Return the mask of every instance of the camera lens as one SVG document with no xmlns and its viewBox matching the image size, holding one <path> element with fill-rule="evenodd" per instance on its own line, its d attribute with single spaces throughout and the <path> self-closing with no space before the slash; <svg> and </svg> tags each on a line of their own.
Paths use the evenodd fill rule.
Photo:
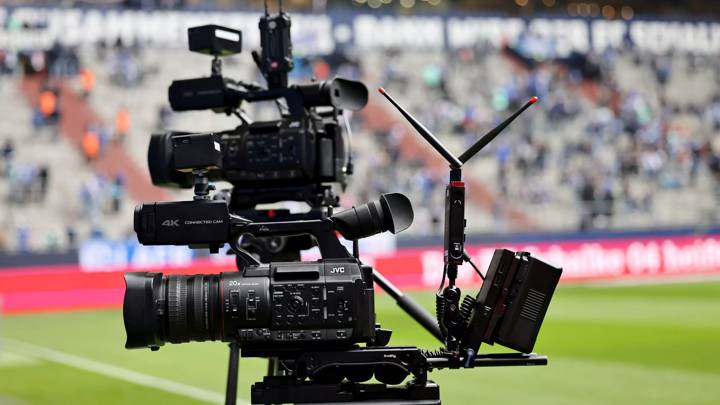
<svg viewBox="0 0 720 405">
<path fill-rule="evenodd" d="M 174 275 L 164 277 L 162 282 L 166 285 L 167 297 L 167 341 L 174 343 L 180 343 L 192 341 L 216 340 L 215 320 L 220 309 L 218 298 L 218 276 L 208 275 L 198 275 L 188 276 Z"/>
<path fill-rule="evenodd" d="M 126 348 L 155 347 L 161 346 L 164 342 L 179 343 L 194 341 L 217 340 L 222 332 L 218 326 L 221 315 L 221 308 L 219 296 L 219 275 L 176 275 L 164 276 L 160 273 L 127 273 L 125 277 L 126 289 L 123 314 L 127 336 Z"/>
<path fill-rule="evenodd" d="M 166 342 L 179 343 L 194 341 L 219 340 L 226 341 L 238 338 L 238 330 L 246 328 L 270 327 L 270 289 L 268 277 L 253 277 L 249 280 L 244 280 L 241 273 L 234 272 L 208 275 L 172 275 L 164 276 L 160 273 L 125 273 L 126 287 L 123 313 L 127 337 L 126 348 L 160 347 Z M 296 306 L 298 311 L 305 309 L 305 302 L 301 300 Z"/>
<path fill-rule="evenodd" d="M 126 284 L 126 290 L 124 298 L 123 311 L 124 323 L 127 335 L 126 348 L 157 347 L 163 345 L 164 341 L 157 298 L 161 295 L 160 291 L 162 284 L 163 278 L 161 273 L 126 273 L 124 277 Z"/>
</svg>

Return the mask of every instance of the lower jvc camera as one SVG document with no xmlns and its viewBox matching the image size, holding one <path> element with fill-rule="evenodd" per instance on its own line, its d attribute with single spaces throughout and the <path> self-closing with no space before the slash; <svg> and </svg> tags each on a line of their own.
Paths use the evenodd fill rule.
<svg viewBox="0 0 720 405">
<path fill-rule="evenodd" d="M 226 242 L 248 263 L 235 272 L 203 275 L 164 275 L 160 273 L 127 273 L 124 306 L 124 318 L 127 335 L 126 348 L 150 347 L 156 349 L 165 342 L 176 343 L 211 340 L 239 342 L 243 347 L 275 349 L 282 346 L 298 350 L 313 344 L 334 347 L 363 343 L 374 344 L 376 335 L 373 270 L 348 253 L 337 237 L 337 232 L 351 241 L 385 231 L 396 233 L 409 227 L 414 219 L 410 200 L 401 194 L 384 194 L 379 200 L 316 220 L 280 222 L 255 222 L 230 214 L 225 200 L 205 200 L 143 204 L 136 209 L 134 224 L 140 241 L 148 245 L 187 244 L 208 245 Z M 314 235 L 324 259 L 314 262 L 274 262 L 263 264 L 241 248 L 239 240 L 245 235 L 270 236 L 302 233 Z"/>
<path fill-rule="evenodd" d="M 371 268 L 350 260 L 329 260 L 315 263 L 278 263 L 250 266 L 241 271 L 207 275 L 163 275 L 159 273 L 126 273 L 127 292 L 124 307 L 126 328 L 128 333 L 127 348 L 160 347 L 164 342 L 177 343 L 212 340 L 237 341 L 242 347 L 265 348 L 291 347 L 298 349 L 314 344 L 338 346 L 371 341 L 375 336 L 374 295 Z"/>
</svg>

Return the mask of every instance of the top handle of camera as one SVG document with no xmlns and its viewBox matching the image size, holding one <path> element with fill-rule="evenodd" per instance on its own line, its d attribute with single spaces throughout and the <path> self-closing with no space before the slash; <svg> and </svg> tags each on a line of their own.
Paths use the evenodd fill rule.
<svg viewBox="0 0 720 405">
<path fill-rule="evenodd" d="M 493 140 L 513 121 L 523 112 L 538 101 L 538 97 L 533 97 L 522 107 L 499 125 L 487 133 L 461 155 L 457 157 L 444 146 L 442 142 L 391 97 L 383 87 L 378 91 L 399 111 L 420 134 L 450 165 L 450 171 L 449 182 L 446 188 L 444 242 L 444 264 L 443 277 L 436 296 L 437 314 L 440 328 L 445 338 L 446 349 L 452 352 L 457 352 L 460 348 L 462 336 L 466 329 L 465 318 L 461 312 L 460 300 L 462 295 L 460 290 L 455 284 L 457 276 L 458 266 L 468 261 L 484 280 L 484 277 L 473 263 L 464 249 L 466 220 L 464 211 L 465 203 L 465 185 L 462 179 L 462 166 Z M 447 277 L 448 285 L 443 289 Z"/>
</svg>

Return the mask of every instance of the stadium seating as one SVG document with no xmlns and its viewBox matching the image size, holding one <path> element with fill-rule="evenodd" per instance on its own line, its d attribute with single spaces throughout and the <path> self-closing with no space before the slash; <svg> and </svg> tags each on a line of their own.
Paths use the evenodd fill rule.
<svg viewBox="0 0 720 405">
<path fill-rule="evenodd" d="M 521 230 L 559 230 L 667 227 L 709 224 L 717 220 L 715 170 L 710 163 L 718 146 L 711 142 L 717 130 L 717 95 L 709 82 L 717 83 L 718 73 L 713 60 L 687 57 L 666 59 L 626 50 L 611 54 L 582 56 L 599 69 L 599 77 L 586 76 L 570 62 L 559 60 L 530 65 L 509 50 L 481 47 L 453 52 L 380 51 L 363 54 L 359 68 L 370 89 L 385 85 L 405 106 L 438 135 L 449 148 L 458 154 L 530 96 L 539 93 L 542 101 L 511 126 L 496 142 L 469 163 L 464 176 L 484 188 L 482 198 L 473 200 L 468 209 L 469 233 L 498 233 Z M 167 87 L 172 80 L 208 75 L 210 58 L 178 49 L 103 48 L 81 48 L 80 63 L 96 73 L 97 83 L 87 101 L 105 125 L 112 127 L 118 109 L 127 108 L 130 114 L 130 131 L 121 145 L 142 172 L 147 172 L 146 152 L 150 134 L 164 130 L 209 131 L 233 128 L 237 119 L 205 111 L 168 114 L 169 120 L 161 120 L 161 108 L 167 108 Z M 381 131 L 368 124 L 368 117 L 355 116 L 353 141 L 355 174 L 341 200 L 347 206 L 376 198 L 382 192 L 398 191 L 408 194 L 415 203 L 416 220 L 408 235 L 438 235 L 442 229 L 444 184 L 447 174 L 444 168 L 431 164 L 426 157 L 409 154 L 399 147 L 405 136 L 414 136 L 401 119 Z M 47 163 L 52 174 L 52 188 L 45 203 L 24 205 L 3 202 L 8 215 L 5 239 L 12 239 L 12 223 L 30 224 L 33 247 L 42 247 L 44 235 L 64 233 L 65 220 L 55 214 L 84 215 L 78 195 L 83 183 L 92 184 L 93 172 L 70 142 L 50 142 L 32 134 L 32 110 L 27 103 L 13 104 L 0 131 L 18 142 L 17 162 Z M 129 233 L 131 198 L 125 197 L 122 213 L 80 222 L 80 235 L 100 226 L 107 236 L 119 237 Z M 248 55 L 225 58 L 225 72 L 228 76 L 262 82 Z M 6 79 L 0 89 L 5 99 L 20 98 L 18 85 Z M 268 106 L 248 105 L 249 115 L 256 117 L 268 117 Z M 509 206 L 529 222 L 520 226 L 506 214 Z M 165 197 L 188 198 L 188 190 L 172 192 Z M 385 106 L 390 117 L 394 114 L 382 100 L 371 97 L 371 103 Z M 7 181 L 0 184 L 6 196 L 13 185 Z M 77 79 L 69 79 L 74 88 L 78 88 Z"/>
<path fill-rule="evenodd" d="M 55 138 L 52 127 L 36 129 L 32 127 L 33 108 L 16 81 L 5 79 L 0 84 L 0 99 L 16 101 L 3 104 L 3 118 L 0 122 L 1 145 L 11 141 L 14 146 L 14 156 L 11 169 L 4 165 L 0 185 L 3 216 L 1 233 L 4 246 L 14 250 L 26 245 L 25 249 L 38 250 L 65 249 L 70 242 L 68 232 L 75 233 L 77 240 L 85 239 L 95 232 L 111 238 L 125 237 L 133 226 L 128 220 L 132 213 L 132 204 L 126 201 L 118 213 L 110 213 L 110 190 L 109 178 L 98 183 L 99 177 L 86 163 L 77 145 L 61 136 Z M 32 180 L 42 166 L 47 166 L 48 178 L 47 194 L 43 198 L 37 197 L 39 185 Z M 93 203 L 84 205 L 81 192 L 85 186 L 93 196 Z M 27 239 L 23 243 L 18 239 Z"/>
</svg>

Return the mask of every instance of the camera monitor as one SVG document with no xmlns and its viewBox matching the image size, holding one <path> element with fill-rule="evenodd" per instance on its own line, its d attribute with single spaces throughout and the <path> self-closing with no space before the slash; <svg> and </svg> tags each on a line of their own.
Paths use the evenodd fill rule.
<svg viewBox="0 0 720 405">
<path fill-rule="evenodd" d="M 562 269 L 548 264 L 532 256 L 526 252 L 515 252 L 505 249 L 496 249 L 484 282 L 477 296 L 474 310 L 469 322 L 467 347 L 477 353 L 481 341 L 490 344 L 497 342 L 502 345 L 524 353 L 531 353 L 541 325 L 556 286 L 559 281 Z"/>
</svg>

